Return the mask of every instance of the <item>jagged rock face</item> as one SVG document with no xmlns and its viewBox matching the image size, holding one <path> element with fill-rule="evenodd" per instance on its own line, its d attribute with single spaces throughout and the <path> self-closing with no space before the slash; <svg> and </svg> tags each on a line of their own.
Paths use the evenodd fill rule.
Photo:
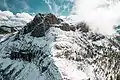
<svg viewBox="0 0 120 80">
<path fill-rule="evenodd" d="M 43 14 L 39 14 L 37 15 L 36 15 L 34 19 L 32 20 L 34 21 L 32 21 L 25 26 L 24 30 L 24 34 L 28 33 L 32 31 L 31 36 L 36 37 L 43 37 L 45 33 L 49 28 L 50 26 L 51 28 L 52 24 L 56 24 L 59 23 L 58 19 L 55 15 L 51 14 L 45 14 L 47 15 Z"/>
<path fill-rule="evenodd" d="M 31 36 L 36 37 L 41 37 L 45 36 L 45 31 L 46 33 L 45 26 L 44 24 L 39 24 L 41 25 L 37 25 L 33 31 L 31 32 Z"/>
<path fill-rule="evenodd" d="M 3 80 L 119 80 L 120 76 L 119 66 L 120 62 L 119 57 L 120 59 L 120 44 L 116 38 L 112 37 L 108 37 L 101 34 L 92 32 L 85 23 L 81 22 L 80 24 L 76 25 L 71 25 L 66 23 L 52 14 L 36 14 L 35 18 L 16 34 L 9 37 L 4 40 L 4 41 L 0 42 L 0 79 Z"/>
<path fill-rule="evenodd" d="M 32 21 L 25 26 L 24 29 L 24 30 L 23 34 L 27 34 L 27 33 L 31 32 L 31 36 L 36 37 L 41 37 L 45 36 L 45 32 L 51 27 L 57 27 L 65 31 L 69 31 L 73 29 L 69 29 L 72 27 L 68 24 L 66 23 L 60 23 L 63 22 L 62 20 L 58 18 L 54 15 L 50 13 L 51 14 L 39 14 L 41 13 L 37 14 L 33 20 L 34 21 Z M 57 25 L 59 26 L 54 26 Z"/>
<path fill-rule="evenodd" d="M 6 34 L 10 32 L 4 30 L 0 28 L 0 34 Z"/>
<path fill-rule="evenodd" d="M 5 25 L 1 26 L 0 27 L 0 34 L 4 34 L 11 33 L 17 31 L 13 28 L 15 27 L 3 26 Z"/>
<path fill-rule="evenodd" d="M 1 27 L 0 25 L 0 34 L 6 34 L 13 33 L 18 31 L 23 27 L 21 26 L 13 26 L 15 27 L 11 26 L 2 25 Z"/>
<path fill-rule="evenodd" d="M 82 22 L 78 24 L 77 24 L 76 28 L 80 30 L 79 31 L 85 32 L 89 32 L 89 28 L 87 24 L 83 22 Z"/>
<path fill-rule="evenodd" d="M 120 34 L 120 25 L 117 25 L 119 26 L 114 27 L 117 33 Z"/>
</svg>

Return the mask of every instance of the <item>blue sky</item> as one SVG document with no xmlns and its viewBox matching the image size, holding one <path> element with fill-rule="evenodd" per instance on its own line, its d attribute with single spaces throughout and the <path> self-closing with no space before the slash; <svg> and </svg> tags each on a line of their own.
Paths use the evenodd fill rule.
<svg viewBox="0 0 120 80">
<path fill-rule="evenodd" d="M 39 12 L 43 13 L 47 13 L 51 12 L 55 13 L 59 13 L 63 15 L 68 15 L 70 12 L 73 4 L 72 0 L 46 0 L 49 4 L 49 6 L 46 2 L 45 4 L 45 0 L 0 0 L 0 10 L 4 11 L 7 10 L 8 10 L 14 13 L 21 12 L 35 13 L 39 13 Z M 50 8 L 51 6 L 52 10 Z"/>
</svg>

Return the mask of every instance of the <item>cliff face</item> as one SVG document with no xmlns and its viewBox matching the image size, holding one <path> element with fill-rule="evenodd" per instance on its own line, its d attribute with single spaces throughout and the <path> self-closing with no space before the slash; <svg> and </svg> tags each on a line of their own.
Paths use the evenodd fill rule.
<svg viewBox="0 0 120 80">
<path fill-rule="evenodd" d="M 89 28 L 86 23 L 82 22 L 76 25 L 71 25 L 58 18 L 54 15 L 50 13 L 51 14 L 42 14 L 38 13 L 32 21 L 26 24 L 19 32 L 8 37 L 0 43 L 0 79 L 5 80 L 119 80 L 120 78 L 120 72 L 119 74 L 120 65 L 119 67 L 120 62 L 119 57 L 120 59 L 120 50 L 119 43 L 115 36 L 108 36 L 110 37 L 101 34 L 92 32 Z"/>
</svg>

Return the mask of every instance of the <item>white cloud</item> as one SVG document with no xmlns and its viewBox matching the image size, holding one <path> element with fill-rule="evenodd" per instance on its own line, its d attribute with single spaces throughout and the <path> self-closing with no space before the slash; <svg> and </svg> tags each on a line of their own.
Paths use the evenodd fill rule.
<svg viewBox="0 0 120 80">
<path fill-rule="evenodd" d="M 33 16 L 32 16 L 29 14 L 24 12 L 22 13 L 18 13 L 17 12 L 16 17 L 22 20 L 25 19 L 26 22 L 29 22 L 32 18 L 33 20 Z"/>
<path fill-rule="evenodd" d="M 0 26 L 3 25 L 12 26 L 10 27 L 15 26 L 23 26 L 24 25 L 33 19 L 34 16 L 29 15 L 29 14 L 24 12 L 22 13 L 13 14 L 12 12 L 8 11 L 0 11 Z"/>
<path fill-rule="evenodd" d="M 0 20 L 8 20 L 9 18 L 14 16 L 14 14 L 12 12 L 8 11 L 0 11 L 0 18 L 1 16 Z"/>
<path fill-rule="evenodd" d="M 113 28 L 114 25 L 120 24 L 120 1 L 118 0 L 76 0 L 75 3 L 74 7 L 71 13 L 77 14 L 76 15 L 77 17 L 75 18 L 74 16 L 74 20 L 79 21 L 84 21 L 88 23 L 91 27 L 92 29 L 96 31 L 100 31 L 101 33 L 108 34 L 113 34 L 115 32 Z"/>
</svg>

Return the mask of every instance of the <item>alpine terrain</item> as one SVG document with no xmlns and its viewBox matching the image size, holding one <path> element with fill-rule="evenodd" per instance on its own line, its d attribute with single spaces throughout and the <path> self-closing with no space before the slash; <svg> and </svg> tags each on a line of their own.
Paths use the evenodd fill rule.
<svg viewBox="0 0 120 80">
<path fill-rule="evenodd" d="M 2 31 L 4 32 L 0 34 L 6 33 L 10 33 L 0 40 L 0 80 L 120 80 L 120 41 L 119 35 L 111 35 L 113 36 L 104 35 L 98 32 L 95 32 L 90 29 L 88 24 L 84 22 L 82 22 L 75 24 L 65 22 L 63 19 L 57 17 L 51 13 L 47 14 L 42 14 L 40 13 L 35 16 L 33 20 L 32 20 L 23 27 L 16 28 L 12 28 L 12 29 L 7 26 L 3 25 L 5 26 L 0 27 L 0 32 Z M 11 31 L 3 31 L 7 28 L 11 29 L 9 30 Z M 2 28 L 4 27 L 5 29 Z"/>
</svg>

